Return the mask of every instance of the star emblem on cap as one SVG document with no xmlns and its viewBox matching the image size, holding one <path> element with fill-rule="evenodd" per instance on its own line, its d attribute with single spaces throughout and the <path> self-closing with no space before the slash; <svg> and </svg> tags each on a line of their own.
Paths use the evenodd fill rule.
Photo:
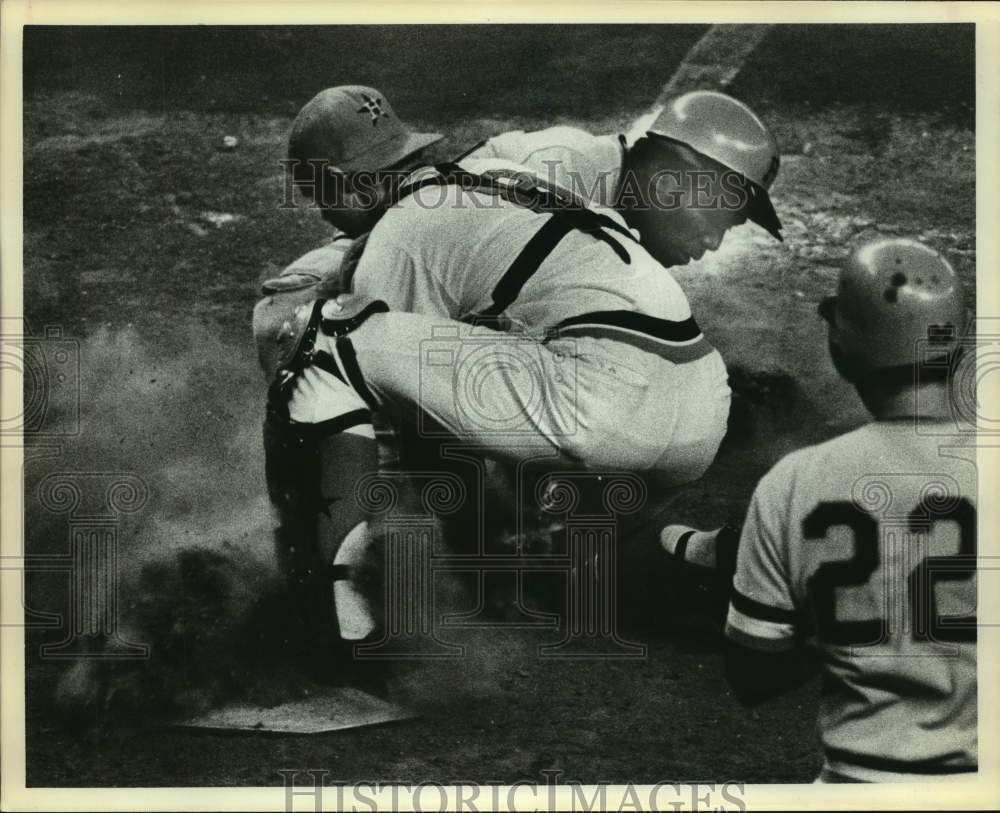
<svg viewBox="0 0 1000 813">
<path fill-rule="evenodd" d="M 373 126 L 377 126 L 379 119 L 389 114 L 382 109 L 382 99 L 377 97 L 373 98 L 365 94 L 361 94 L 365 104 L 355 112 L 362 114 L 367 112 L 371 117 L 371 122 Z"/>
</svg>

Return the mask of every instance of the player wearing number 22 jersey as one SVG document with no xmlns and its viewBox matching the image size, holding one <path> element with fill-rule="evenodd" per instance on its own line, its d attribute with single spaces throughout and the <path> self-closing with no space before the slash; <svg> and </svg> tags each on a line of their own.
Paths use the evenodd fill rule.
<svg viewBox="0 0 1000 813">
<path fill-rule="evenodd" d="M 961 775 L 977 770 L 976 591 L 976 477 L 974 437 L 959 433 L 947 407 L 951 392 L 938 371 L 946 371 L 961 351 L 957 337 L 965 319 L 957 277 L 941 256 L 916 242 L 887 239 L 857 251 L 842 275 L 839 292 L 820 308 L 830 323 L 830 348 L 839 371 L 852 382 L 877 420 L 852 432 L 784 457 L 757 485 L 742 532 L 726 632 L 743 665 L 771 654 L 773 666 L 805 639 L 815 644 L 823 676 L 818 725 L 826 760 L 821 778 L 830 781 L 902 781 Z M 935 353 L 937 365 L 914 369 L 914 351 Z"/>
<path fill-rule="evenodd" d="M 972 438 L 959 438 L 941 453 L 942 437 L 916 434 L 913 421 L 878 421 L 818 446 L 797 451 L 780 461 L 759 483 L 744 525 L 727 629 L 728 638 L 752 648 L 776 650 L 791 647 L 799 634 L 814 635 L 825 667 L 819 723 L 829 771 L 858 779 L 877 782 L 901 774 L 927 775 L 976 769 L 976 675 L 974 607 L 976 473 Z"/>
</svg>

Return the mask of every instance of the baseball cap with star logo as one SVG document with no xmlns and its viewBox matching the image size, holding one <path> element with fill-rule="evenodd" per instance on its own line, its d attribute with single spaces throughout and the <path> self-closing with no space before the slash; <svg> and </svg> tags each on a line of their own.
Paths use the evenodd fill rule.
<svg viewBox="0 0 1000 813">
<path fill-rule="evenodd" d="M 300 161 L 324 160 L 346 172 L 385 169 L 443 138 L 440 134 L 414 132 L 398 118 L 385 96 L 376 89 L 364 86 L 339 86 L 321 91 L 303 107 L 294 121 L 289 138 L 289 157 Z"/>
</svg>

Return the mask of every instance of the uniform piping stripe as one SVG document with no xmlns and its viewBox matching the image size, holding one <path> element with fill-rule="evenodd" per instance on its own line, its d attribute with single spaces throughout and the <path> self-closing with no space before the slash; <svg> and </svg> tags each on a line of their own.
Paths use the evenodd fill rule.
<svg viewBox="0 0 1000 813">
<path fill-rule="evenodd" d="M 748 633 L 727 622 L 725 629 L 725 635 L 732 643 L 761 652 L 788 652 L 796 646 L 796 639 L 792 637 L 784 637 L 768 638 Z"/>
<path fill-rule="evenodd" d="M 586 323 L 558 329 L 561 336 L 584 330 L 613 331 L 615 335 L 627 334 L 637 337 L 642 337 L 675 348 L 682 348 L 695 345 L 705 339 L 700 333 L 696 338 L 680 342 L 676 342 L 649 335 L 641 331 L 612 325 L 604 325 L 597 323 Z"/>
<path fill-rule="evenodd" d="M 797 622 L 799 616 L 795 611 L 771 606 L 757 601 L 746 596 L 733 588 L 731 595 L 732 606 L 743 615 L 762 621 L 785 624 L 793 624 Z"/>
<path fill-rule="evenodd" d="M 970 773 L 978 771 L 978 765 L 942 765 L 939 760 L 932 759 L 917 761 L 898 760 L 867 754 L 861 754 L 831 747 L 826 747 L 825 752 L 830 762 L 895 773 L 929 775 Z"/>
<path fill-rule="evenodd" d="M 636 334 L 616 328 L 596 326 L 581 326 L 558 332 L 560 336 L 585 336 L 595 338 L 605 338 L 635 347 L 677 364 L 691 362 L 708 355 L 714 351 L 714 347 L 703 338 L 690 345 L 678 345 L 668 344 L 641 334 Z"/>
<path fill-rule="evenodd" d="M 676 364 L 683 364 L 698 360 L 714 352 L 714 348 L 704 337 L 689 345 L 674 345 L 646 336 L 617 328 L 600 326 L 580 326 L 570 328 L 565 331 L 559 331 L 557 335 L 569 337 L 578 336 L 607 339 L 631 346 L 659 357 Z"/>
<path fill-rule="evenodd" d="M 556 328 L 561 329 L 581 324 L 598 324 L 622 328 L 674 343 L 690 342 L 701 337 L 702 333 L 693 317 L 680 321 L 667 320 L 627 310 L 614 310 L 587 313 L 564 320 Z"/>
</svg>

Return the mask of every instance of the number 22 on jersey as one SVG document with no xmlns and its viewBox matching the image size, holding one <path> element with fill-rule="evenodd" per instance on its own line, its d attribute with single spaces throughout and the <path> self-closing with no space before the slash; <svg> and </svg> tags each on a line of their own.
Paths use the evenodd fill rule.
<svg viewBox="0 0 1000 813">
<path fill-rule="evenodd" d="M 938 606 L 937 588 L 951 582 L 965 607 L 975 608 L 976 543 L 976 507 L 964 497 L 948 501 L 947 506 L 925 497 L 904 520 L 884 523 L 850 501 L 822 502 L 802 522 L 802 534 L 808 545 L 829 545 L 831 528 L 842 527 L 849 529 L 853 554 L 847 559 L 822 562 L 808 581 L 808 591 L 816 612 L 817 634 L 822 643 L 837 646 L 877 646 L 888 643 L 893 635 L 906 634 L 913 642 L 963 643 L 976 641 L 976 613 L 942 614 Z M 958 534 L 958 552 L 952 555 L 925 555 L 906 573 L 884 581 L 885 595 L 875 599 L 884 609 L 882 614 L 848 620 L 853 598 L 878 589 L 872 577 L 888 557 L 886 549 L 890 539 L 917 551 L 939 549 L 943 530 L 950 525 Z M 904 617 L 901 630 L 889 621 L 892 597 L 901 597 Z"/>
</svg>

